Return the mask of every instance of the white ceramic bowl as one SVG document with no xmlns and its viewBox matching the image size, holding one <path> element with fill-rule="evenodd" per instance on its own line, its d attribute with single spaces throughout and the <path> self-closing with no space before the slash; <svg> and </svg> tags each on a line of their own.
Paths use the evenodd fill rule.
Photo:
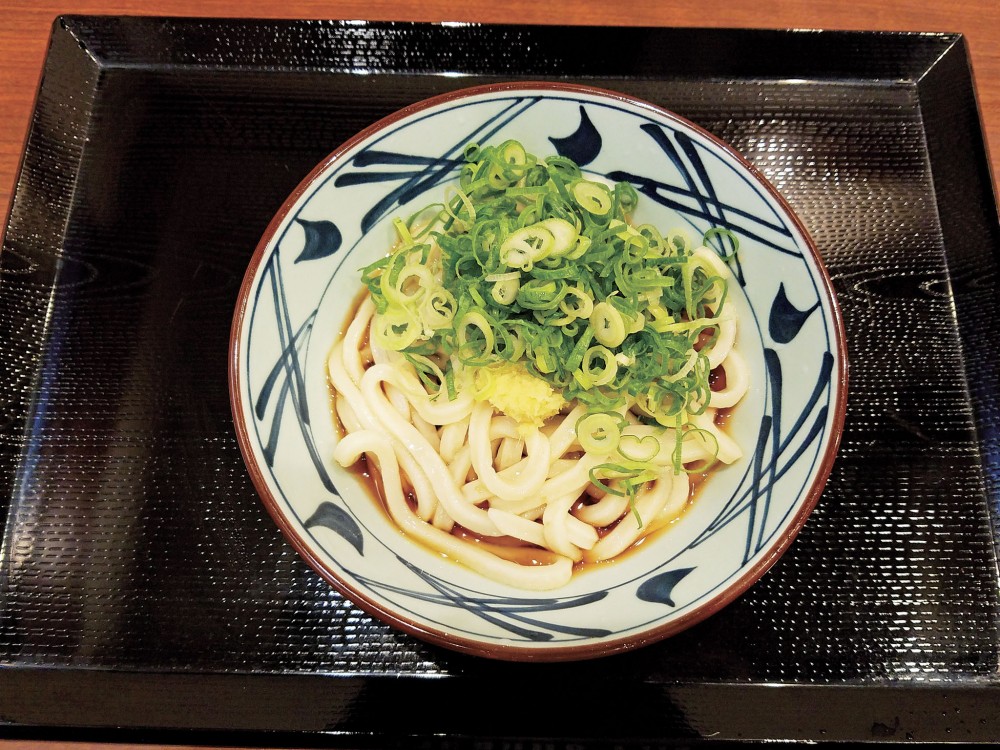
<svg viewBox="0 0 1000 750">
<path fill-rule="evenodd" d="M 714 614 L 750 587 L 784 553 L 818 500 L 833 463 L 844 418 L 847 368 L 843 328 L 828 276 L 805 229 L 776 191 L 734 150 L 695 125 L 656 106 L 613 92 L 552 83 L 512 83 L 463 90 L 414 104 L 374 124 L 338 148 L 308 175 L 273 219 L 254 254 L 239 295 L 231 337 L 230 386 L 235 425 L 245 461 L 267 509 L 295 547 L 330 584 L 364 610 L 417 637 L 464 652 L 511 660 L 559 660 L 591 658 L 655 642 Z M 394 527 L 358 475 L 340 468 L 330 457 L 336 441 L 325 365 L 330 348 L 360 290 L 359 269 L 387 252 L 394 236 L 391 221 L 441 198 L 446 183 L 455 179 L 466 142 L 499 143 L 509 138 L 519 139 L 530 153 L 569 155 L 590 175 L 632 181 L 641 195 L 635 219 L 664 228 L 687 226 L 696 237 L 713 227 L 727 227 L 740 238 L 738 277 L 729 294 L 741 316 L 739 345 L 751 368 L 752 388 L 733 416 L 729 433 L 744 446 L 745 459 L 716 473 L 680 522 L 616 563 L 585 572 L 557 591 L 533 593 L 494 583 L 406 538 Z"/>
</svg>

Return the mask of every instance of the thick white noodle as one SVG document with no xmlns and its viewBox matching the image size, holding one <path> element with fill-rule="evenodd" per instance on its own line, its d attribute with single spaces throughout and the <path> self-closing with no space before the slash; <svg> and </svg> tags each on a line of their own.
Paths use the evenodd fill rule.
<svg viewBox="0 0 1000 750">
<path fill-rule="evenodd" d="M 594 503 L 582 506 L 575 511 L 576 517 L 593 527 L 600 528 L 610 526 L 621 517 L 628 508 L 629 502 L 628 497 L 624 495 L 616 495 L 612 493 L 606 493 L 604 497 Z"/>
<path fill-rule="evenodd" d="M 363 341 L 367 334 L 375 311 L 375 305 L 370 295 L 366 294 L 342 340 L 344 352 L 357 352 L 361 350 Z M 359 383 L 364 370 L 364 363 L 360 357 L 350 357 L 345 359 L 344 366 L 351 379 L 355 384 Z"/>
<path fill-rule="evenodd" d="M 576 465 L 578 459 L 574 458 L 560 458 L 553 461 L 550 467 L 549 478 L 554 477 L 572 468 Z"/>
<path fill-rule="evenodd" d="M 743 397 L 749 388 L 750 379 L 748 366 L 737 350 L 733 349 L 721 363 L 726 379 L 726 385 L 722 390 L 712 391 L 709 401 L 709 406 L 715 408 L 723 408 L 735 406 Z"/>
<path fill-rule="evenodd" d="M 442 504 L 438 503 L 435 508 L 435 510 L 431 520 L 432 525 L 447 532 L 451 532 L 455 525 L 454 521 L 447 513 Z"/>
<path fill-rule="evenodd" d="M 347 433 L 355 432 L 363 428 L 348 400 L 345 396 L 338 393 L 335 400 L 335 408 L 337 417 Z"/>
<path fill-rule="evenodd" d="M 550 442 L 537 428 L 529 428 L 525 437 L 525 446 L 528 457 L 526 464 L 518 473 L 515 481 L 510 481 L 501 476 L 493 467 L 494 460 L 490 438 L 493 408 L 488 402 L 480 402 L 473 408 L 469 429 L 469 440 L 473 466 L 479 479 L 491 493 L 505 500 L 516 501 L 535 495 L 546 479 L 549 466 Z"/>
<path fill-rule="evenodd" d="M 658 528 L 680 516 L 690 502 L 691 494 L 691 486 L 689 474 L 682 473 L 673 477 L 673 483 L 669 498 L 655 519 L 651 519 L 653 528 Z"/>
<path fill-rule="evenodd" d="M 545 541 L 548 548 L 577 562 L 583 559 L 583 550 L 573 543 L 566 520 L 570 515 L 570 510 L 579 497 L 579 493 L 575 492 L 556 497 L 547 498 L 546 506 L 542 517 Z"/>
<path fill-rule="evenodd" d="M 590 482 L 590 471 L 598 465 L 605 462 L 609 458 L 605 455 L 584 454 L 572 469 L 563 472 L 547 480 L 542 486 L 540 496 L 544 498 L 558 497 L 573 493 L 579 495 Z"/>
<path fill-rule="evenodd" d="M 439 449 L 443 460 L 450 462 L 466 444 L 468 428 L 468 419 L 467 418 L 442 426 L 439 432 L 440 447 Z"/>
<path fill-rule="evenodd" d="M 404 420 L 411 421 L 412 419 L 410 405 L 404 393 L 390 383 L 386 383 L 383 387 L 388 401 L 397 411 Z"/>
<path fill-rule="evenodd" d="M 465 500 L 473 504 L 477 504 L 490 497 L 486 494 L 481 498 L 476 497 L 467 490 L 473 482 L 469 482 L 469 475 L 472 468 L 471 451 L 468 445 L 464 445 L 455 455 L 448 465 L 450 473 L 456 485 L 460 487 Z"/>
<path fill-rule="evenodd" d="M 494 464 L 497 471 L 502 471 L 513 466 L 522 459 L 524 452 L 524 442 L 522 438 L 518 437 L 505 437 L 500 441 L 500 445 L 496 454 L 496 459 Z"/>
<path fill-rule="evenodd" d="M 440 437 L 437 429 L 432 425 L 421 417 L 419 413 L 411 413 L 410 420 L 413 424 L 433 448 L 440 453 Z"/>
<path fill-rule="evenodd" d="M 546 547 L 544 531 L 542 525 L 515 513 L 492 507 L 488 511 L 490 517 L 501 531 L 506 535 L 540 547 Z"/>
<path fill-rule="evenodd" d="M 382 369 L 381 380 L 398 388 L 404 393 L 409 405 L 413 407 L 422 418 L 431 424 L 439 426 L 459 421 L 470 414 L 475 403 L 473 396 L 467 391 L 459 392 L 454 400 L 443 399 L 435 401 L 429 396 L 409 363 L 377 363 L 372 366 Z"/>
<path fill-rule="evenodd" d="M 327 369 L 332 385 L 342 400 L 350 404 L 351 411 L 363 430 L 380 430 L 379 423 L 366 402 L 357 384 L 353 382 L 348 372 L 345 362 L 352 359 L 344 349 L 342 342 L 338 342 L 330 353 Z M 428 477 L 414 458 L 397 443 L 394 447 L 399 457 L 398 461 L 409 480 L 418 504 L 417 513 L 421 518 L 428 519 L 432 517 L 437 505 L 437 495 Z"/>
<path fill-rule="evenodd" d="M 564 520 L 570 541 L 578 547 L 585 550 L 590 549 L 597 543 L 599 536 L 596 528 L 592 525 L 587 524 L 581 521 L 572 514 L 567 513 Z"/>
<path fill-rule="evenodd" d="M 662 527 L 683 512 L 690 498 L 687 473 L 673 474 L 677 432 L 645 424 L 625 406 L 619 412 L 629 424 L 621 434 L 633 456 L 649 450 L 661 475 L 638 491 L 633 507 L 627 497 L 601 491 L 590 480 L 591 469 L 622 457 L 584 453 L 578 441 L 575 427 L 588 410 L 581 403 L 537 428 L 526 428 L 485 402 L 477 402 L 458 368 L 458 397 L 449 399 L 427 391 L 410 362 L 397 353 L 369 346 L 369 336 L 375 306 L 367 296 L 328 359 L 328 371 L 335 393 L 335 412 L 347 434 L 339 442 L 333 457 L 345 467 L 367 453 L 380 472 L 388 510 L 394 522 L 408 535 L 490 578 L 520 588 L 538 590 L 557 588 L 569 580 L 574 562 L 613 559 L 652 530 Z M 689 419 L 697 430 L 684 434 L 680 459 L 684 463 L 714 459 L 728 465 L 742 456 L 740 446 L 715 424 L 716 410 L 736 405 L 748 390 L 750 379 L 747 364 L 736 349 L 736 319 L 728 315 L 720 319 L 718 336 L 707 356 L 711 366 L 724 368 L 726 385 L 713 393 L 703 414 Z M 550 565 L 523 564 L 507 558 L 488 542 L 491 537 L 507 537 L 548 550 L 558 561 Z M 713 251 L 703 247 L 694 253 L 719 276 L 731 278 L 728 268 Z M 456 524 L 483 538 L 486 544 L 470 541 L 451 533 Z M 407 482 L 417 502 L 414 510 L 403 494 Z"/>
<path fill-rule="evenodd" d="M 639 492 L 635 501 L 635 513 L 629 510 L 612 530 L 598 541 L 585 555 L 585 559 L 589 561 L 607 560 L 618 555 L 637 541 L 639 537 L 647 532 L 649 522 L 660 515 L 672 500 L 683 497 L 683 503 L 687 502 L 688 486 L 686 474 L 676 475 L 665 473 L 653 482 L 652 486 Z"/>
<path fill-rule="evenodd" d="M 724 311 L 718 322 L 719 333 L 711 349 L 702 351 L 707 357 L 710 365 L 713 369 L 721 364 L 726 358 L 734 346 L 737 332 L 737 322 L 735 317 Z M 712 268 L 716 275 L 729 281 L 729 289 L 733 288 L 733 276 L 731 271 L 714 251 L 706 247 L 700 247 L 695 250 L 692 255 Z"/>
<path fill-rule="evenodd" d="M 716 425 L 714 418 L 714 410 L 708 409 L 703 414 L 691 417 L 691 423 L 705 432 L 711 434 L 714 439 L 714 444 L 697 432 L 692 432 L 685 436 L 682 452 L 685 462 L 714 457 L 723 464 L 731 464 L 740 459 L 743 453 L 738 443 Z M 688 460 L 687 455 L 697 456 Z"/>
<path fill-rule="evenodd" d="M 724 362 L 726 358 L 733 349 L 737 331 L 736 319 L 723 316 L 718 321 L 719 334 L 714 344 L 710 350 L 705 353 L 709 362 L 710 367 L 714 369 Z"/>
<path fill-rule="evenodd" d="M 521 437 L 516 420 L 510 417 L 498 415 L 493 415 L 491 411 L 491 416 L 488 423 L 488 438 L 491 443 L 505 439 L 515 439 Z M 471 425 L 471 416 L 470 418 L 470 427 Z"/>
<path fill-rule="evenodd" d="M 440 456 L 412 424 L 402 419 L 387 401 L 381 385 L 384 380 L 393 379 L 397 371 L 388 365 L 375 364 L 366 371 L 361 382 L 361 394 L 384 430 L 395 438 L 422 468 L 433 482 L 439 501 L 443 503 L 449 516 L 468 530 L 486 536 L 497 536 L 501 535 L 484 510 L 468 503 L 464 500 L 459 489 L 452 481 L 447 466 Z"/>
<path fill-rule="evenodd" d="M 550 590 L 566 585 L 572 574 L 572 562 L 565 558 L 558 558 L 551 564 L 529 566 L 503 559 L 473 544 L 468 544 L 451 534 L 426 523 L 412 512 L 403 495 L 394 447 L 387 438 L 372 431 L 364 431 L 345 436 L 338 444 L 333 456 L 342 466 L 349 466 L 358 460 L 364 452 L 375 456 L 384 473 L 383 485 L 389 512 L 396 524 L 407 534 L 430 547 L 493 579 L 521 589 L 530 590 Z"/>
</svg>

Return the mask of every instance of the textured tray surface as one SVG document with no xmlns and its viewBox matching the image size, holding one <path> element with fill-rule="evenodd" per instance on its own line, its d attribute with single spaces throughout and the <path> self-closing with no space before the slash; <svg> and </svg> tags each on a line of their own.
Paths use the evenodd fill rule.
<svg viewBox="0 0 1000 750">
<path fill-rule="evenodd" d="M 7 509 L 0 566 L 0 663 L 12 668 L 8 691 L 0 687 L 0 713 L 10 725 L 168 725 L 176 728 L 340 731 L 350 740 L 388 732 L 363 695 L 392 696 L 381 677 L 414 678 L 428 706 L 446 698 L 466 703 L 495 694 L 497 678 L 571 684 L 599 670 L 631 725 L 583 727 L 537 716 L 507 724 L 413 718 L 414 732 L 541 737 L 670 738 L 745 734 L 735 715 L 704 713 L 737 694 L 766 708 L 765 684 L 792 684 L 803 705 L 823 706 L 835 688 L 845 707 L 877 705 L 885 685 L 990 689 L 998 672 L 998 579 L 991 510 L 998 498 L 996 334 L 998 234 L 963 44 L 955 37 L 656 30 L 470 29 L 437 27 L 84 18 L 58 23 L 0 262 L 0 510 Z M 429 95 L 488 81 L 542 76 L 553 71 L 647 99 L 689 118 L 734 145 L 772 181 L 801 216 L 826 260 L 842 305 L 851 357 L 850 401 L 841 452 L 821 502 L 791 549 L 757 586 L 713 618 L 661 644 L 596 663 L 517 667 L 461 657 L 403 636 L 362 613 L 324 584 L 284 541 L 253 491 L 233 435 L 227 392 L 227 343 L 236 293 L 250 255 L 272 215 L 301 178 L 335 146 L 383 115 Z M 150 714 L 158 673 L 177 679 L 207 673 L 244 675 L 249 692 L 223 699 L 216 713 Z M 80 690 L 94 668 L 146 675 L 135 703 L 61 713 L 52 699 L 29 705 L 41 685 Z M 325 717 L 281 703 L 269 716 L 244 716 L 247 706 L 281 690 L 270 679 L 289 673 L 329 676 L 297 687 L 326 697 Z M 786 727 L 779 712 L 745 728 L 746 736 L 836 739 L 815 723 Z M 969 735 L 987 733 L 997 709 L 976 697 Z M 839 729 L 842 739 L 878 735 L 870 714 Z M 941 719 L 897 712 L 930 735 L 946 737 Z M 580 51 L 598 40 L 606 48 L 634 50 L 587 62 Z M 664 55 L 662 49 L 716 49 L 707 56 Z"/>
</svg>

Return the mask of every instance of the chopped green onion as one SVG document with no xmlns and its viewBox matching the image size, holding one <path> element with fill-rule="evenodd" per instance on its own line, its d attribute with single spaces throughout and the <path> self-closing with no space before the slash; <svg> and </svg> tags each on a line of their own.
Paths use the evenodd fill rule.
<svg viewBox="0 0 1000 750">
<path fill-rule="evenodd" d="M 580 369 L 581 373 L 590 380 L 590 387 L 607 385 L 614 379 L 618 366 L 615 356 L 606 346 L 594 346 L 589 348 L 584 356 Z"/>
<path fill-rule="evenodd" d="M 504 274 L 509 278 L 499 279 L 495 281 L 491 290 L 491 298 L 497 303 L 501 305 L 511 305 L 517 298 L 520 286 L 519 274 Z M 513 276 L 513 278 L 508 277 Z"/>
<path fill-rule="evenodd" d="M 727 228 L 723 227 L 713 227 L 706 231 L 703 237 L 703 241 L 707 244 L 710 238 L 714 236 L 727 239 L 732 243 L 733 248 L 731 253 L 723 254 L 723 259 L 727 261 L 735 258 L 739 250 L 740 243 L 737 235 Z"/>
<path fill-rule="evenodd" d="M 577 438 L 584 451 L 599 455 L 610 454 L 617 450 L 621 436 L 621 432 L 626 423 L 623 417 L 619 414 L 603 412 L 594 412 L 585 416 L 578 421 L 576 427 Z"/>
<path fill-rule="evenodd" d="M 597 341 L 609 347 L 616 347 L 622 344 L 628 334 L 624 317 L 610 302 L 600 302 L 594 306 L 590 319 L 590 326 Z"/>
<path fill-rule="evenodd" d="M 650 224 L 633 225 L 630 219 L 640 196 L 630 183 L 609 184 L 586 177 L 572 160 L 556 156 L 540 158 L 526 151 L 521 143 L 510 139 L 498 145 L 468 144 L 457 184 L 447 188 L 443 201 L 393 222 L 399 239 L 391 253 L 362 269 L 361 278 L 375 303 L 372 344 L 404 354 L 434 397 L 456 398 L 456 368 L 484 368 L 504 362 L 517 363 L 560 393 L 566 401 L 584 403 L 588 413 L 579 421 L 577 435 L 585 451 L 609 456 L 608 461 L 595 469 L 590 479 L 607 491 L 635 498 L 640 488 L 654 476 L 651 463 L 660 451 L 661 439 L 624 433 L 624 409 L 632 409 L 647 429 L 676 431 L 672 468 L 679 471 L 683 439 L 709 440 L 689 420 L 706 410 L 710 394 L 708 358 L 698 352 L 718 335 L 727 292 L 723 261 L 693 244 L 685 230 L 660 231 Z M 725 239 L 736 249 L 739 241 L 729 229 L 712 228 L 702 240 Z"/>
<path fill-rule="evenodd" d="M 591 214 L 602 216 L 607 215 L 612 207 L 612 196 L 610 191 L 604 184 L 582 180 L 573 184 L 572 191 L 574 198 L 580 206 Z"/>
<path fill-rule="evenodd" d="M 618 451 L 622 456 L 630 461 L 644 463 L 652 462 L 660 452 L 661 444 L 655 435 L 647 435 L 623 434 L 619 440 Z"/>
<path fill-rule="evenodd" d="M 386 349 L 403 351 L 417 340 L 421 332 L 420 323 L 408 308 L 393 307 L 377 317 L 372 332 L 376 344 Z"/>
</svg>

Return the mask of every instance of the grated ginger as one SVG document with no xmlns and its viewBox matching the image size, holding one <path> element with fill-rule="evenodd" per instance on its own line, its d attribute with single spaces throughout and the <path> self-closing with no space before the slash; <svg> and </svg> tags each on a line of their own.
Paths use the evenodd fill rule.
<svg viewBox="0 0 1000 750">
<path fill-rule="evenodd" d="M 544 421 L 557 414 L 566 403 L 562 396 L 544 381 L 530 374 L 523 365 L 505 363 L 478 369 L 475 374 L 476 398 L 481 401 L 486 399 L 498 410 L 517 421 L 520 426 L 541 427 Z"/>
</svg>

